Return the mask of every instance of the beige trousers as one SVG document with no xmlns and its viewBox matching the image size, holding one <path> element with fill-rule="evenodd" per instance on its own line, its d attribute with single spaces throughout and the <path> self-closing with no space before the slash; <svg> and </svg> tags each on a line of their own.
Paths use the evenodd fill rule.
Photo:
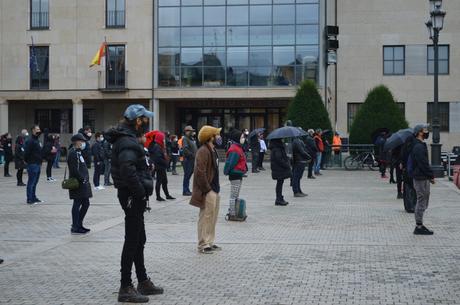
<svg viewBox="0 0 460 305">
<path fill-rule="evenodd" d="M 219 194 L 215 193 L 214 191 L 210 191 L 205 198 L 205 208 L 200 209 L 198 225 L 198 250 L 201 250 L 207 247 L 211 247 L 214 243 L 215 239 L 215 229 L 217 221 L 219 210 L 220 202 L 220 198 Z"/>
</svg>

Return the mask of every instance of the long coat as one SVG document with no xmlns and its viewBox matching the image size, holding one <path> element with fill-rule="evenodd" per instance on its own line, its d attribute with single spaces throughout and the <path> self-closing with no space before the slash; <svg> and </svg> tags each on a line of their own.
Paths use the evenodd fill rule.
<svg viewBox="0 0 460 305">
<path fill-rule="evenodd" d="M 25 138 L 22 136 L 18 136 L 16 140 L 15 150 L 14 159 L 15 163 L 15 167 L 17 170 L 24 169 L 26 166 L 24 159 L 24 152 Z"/>
<path fill-rule="evenodd" d="M 281 141 L 272 140 L 270 143 L 271 157 L 271 162 L 272 178 L 275 180 L 291 178 L 292 174 L 290 163 L 284 145 Z"/>
<path fill-rule="evenodd" d="M 68 169 L 68 178 L 76 178 L 79 182 L 79 188 L 74 190 L 69 190 L 69 199 L 84 199 L 91 198 L 92 194 L 91 185 L 89 181 L 89 174 L 88 169 L 86 165 L 84 157 L 82 155 L 81 150 L 72 147 L 69 152 L 67 159 Z"/>
<path fill-rule="evenodd" d="M 218 168 L 218 164 L 216 159 L 214 158 L 214 154 L 211 148 L 207 144 L 203 144 L 198 150 L 196 154 L 194 176 L 193 183 L 192 196 L 190 202 L 191 205 L 201 208 L 204 208 L 205 204 L 205 198 L 208 192 L 212 190 L 211 184 Z"/>
</svg>

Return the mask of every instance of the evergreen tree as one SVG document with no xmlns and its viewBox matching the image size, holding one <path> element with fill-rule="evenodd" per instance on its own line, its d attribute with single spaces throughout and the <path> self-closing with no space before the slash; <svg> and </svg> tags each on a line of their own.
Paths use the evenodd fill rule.
<svg viewBox="0 0 460 305">
<path fill-rule="evenodd" d="M 388 88 L 383 85 L 379 85 L 370 91 L 365 101 L 361 106 L 358 111 L 350 129 L 350 143 L 355 144 L 373 144 L 372 133 L 379 128 L 388 128 L 391 132 L 395 132 L 401 129 L 408 128 L 408 124 L 400 108 L 396 103 L 392 94 Z"/>
</svg>

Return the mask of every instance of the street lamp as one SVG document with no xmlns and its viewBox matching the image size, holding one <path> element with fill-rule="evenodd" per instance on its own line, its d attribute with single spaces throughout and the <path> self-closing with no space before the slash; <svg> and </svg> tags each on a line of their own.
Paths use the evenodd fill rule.
<svg viewBox="0 0 460 305">
<path fill-rule="evenodd" d="M 438 51 L 439 33 L 443 28 L 446 12 L 441 10 L 442 0 L 429 0 L 430 6 L 430 20 L 426 23 L 429 33 L 429 38 L 433 41 L 434 57 L 434 94 L 432 118 L 432 124 L 433 138 L 431 146 L 431 166 L 434 173 L 435 177 L 444 177 L 444 169 L 441 163 L 441 154 L 440 133 L 439 106 L 439 90 L 438 86 L 439 66 L 439 55 Z"/>
</svg>

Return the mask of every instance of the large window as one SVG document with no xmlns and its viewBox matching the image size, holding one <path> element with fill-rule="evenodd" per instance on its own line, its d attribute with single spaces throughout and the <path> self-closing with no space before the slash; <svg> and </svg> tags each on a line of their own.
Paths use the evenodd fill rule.
<svg viewBox="0 0 460 305">
<path fill-rule="evenodd" d="M 125 26 L 125 0 L 106 0 L 106 27 L 109 28 L 124 28 Z"/>
<path fill-rule="evenodd" d="M 438 48 L 439 65 L 439 69 L 438 71 L 440 75 L 448 75 L 449 73 L 449 66 L 450 50 L 449 45 L 439 45 Z M 431 45 L 427 47 L 427 73 L 430 74 L 434 74 L 434 47 Z"/>
<path fill-rule="evenodd" d="M 34 30 L 47 29 L 49 28 L 49 4 L 48 0 L 30 0 L 30 28 Z"/>
<path fill-rule="evenodd" d="M 383 71 L 384 75 L 405 75 L 405 46 L 383 46 Z"/>
<path fill-rule="evenodd" d="M 213 87 L 232 86 L 240 87 L 255 86 L 294 86 L 306 79 L 318 80 L 319 60 L 319 0 L 313 0 L 250 0 L 158 0 L 158 31 L 158 77 L 160 86 L 180 86 L 184 87 L 203 86 Z"/>
<path fill-rule="evenodd" d="M 439 115 L 440 131 L 449 132 L 450 128 L 450 103 L 448 102 L 439 102 Z M 434 103 L 431 102 L 427 103 L 427 122 L 432 125 L 433 113 L 433 104 Z"/>
<path fill-rule="evenodd" d="M 29 52 L 30 81 L 30 89 L 49 89 L 49 46 L 31 46 Z"/>
<path fill-rule="evenodd" d="M 50 133 L 72 133 L 72 109 L 35 109 L 35 123 L 39 125 L 42 130 L 48 129 Z"/>
<path fill-rule="evenodd" d="M 126 81 L 125 58 L 125 45 L 107 45 L 106 72 L 106 89 L 126 88 Z"/>
</svg>

